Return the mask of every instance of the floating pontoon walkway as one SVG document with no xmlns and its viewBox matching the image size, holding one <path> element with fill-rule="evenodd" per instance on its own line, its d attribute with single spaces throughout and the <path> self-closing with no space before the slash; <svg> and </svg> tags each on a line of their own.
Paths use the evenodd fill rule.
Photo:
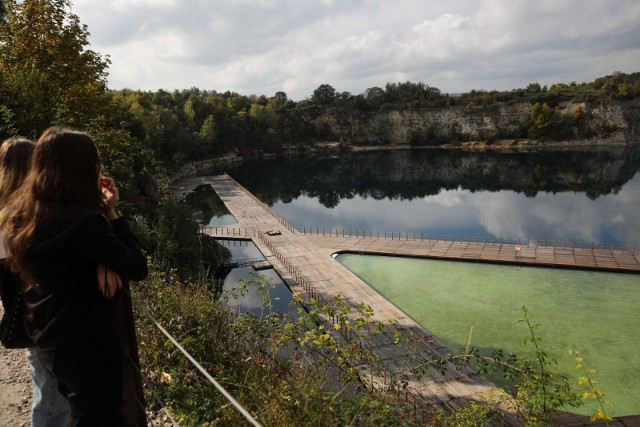
<svg viewBox="0 0 640 427">
<path fill-rule="evenodd" d="M 387 235 L 360 233 L 358 236 L 336 230 L 309 229 L 302 232 L 327 255 L 343 252 L 382 255 L 486 262 L 536 266 L 586 269 L 617 272 L 640 273 L 640 251 L 636 251 L 635 247 L 626 249 L 619 247 L 602 245 L 598 246 L 577 247 L 565 242 L 513 242 L 480 241 L 475 239 L 449 241 L 434 237 L 414 234 Z"/>
<path fill-rule="evenodd" d="M 251 239 L 291 289 L 302 294 L 308 304 L 312 299 L 331 306 L 336 295 L 341 295 L 344 302 L 354 308 L 360 304 L 371 307 L 374 321 L 383 324 L 386 333 L 376 333 L 372 339 L 344 332 L 346 328 L 335 330 L 334 325 L 339 321 L 336 317 L 322 316 L 321 323 L 345 345 L 362 345 L 375 351 L 384 366 L 379 371 L 367 373 L 367 379 L 377 386 L 389 385 L 389 380 L 407 372 L 408 386 L 422 399 L 454 409 L 471 401 L 492 401 L 505 395 L 498 387 L 468 368 L 461 372 L 451 363 L 447 364 L 445 375 L 432 368 L 428 368 L 428 378 L 417 378 L 408 371 L 417 364 L 430 360 L 434 357 L 451 353 L 444 344 L 330 256 L 332 252 L 341 251 L 465 259 L 521 262 L 534 256 L 547 263 L 552 262 L 553 252 L 521 247 L 516 261 L 515 249 L 469 243 L 438 242 L 382 239 L 371 237 L 313 236 L 299 232 L 230 177 L 224 175 L 184 179 L 177 183 L 176 196 L 202 185 L 211 185 L 239 224 L 226 227 L 204 226 L 203 232 L 220 238 Z M 637 255 L 619 261 L 617 257 L 610 261 L 640 271 Z M 395 332 L 411 337 L 411 347 L 395 345 Z M 511 414 L 511 409 L 504 405 L 500 406 L 505 413 L 507 425 L 521 425 Z M 574 249 L 570 257 L 574 263 L 587 259 Z M 582 425 L 582 423 L 572 423 L 568 416 L 566 425 Z"/>
</svg>

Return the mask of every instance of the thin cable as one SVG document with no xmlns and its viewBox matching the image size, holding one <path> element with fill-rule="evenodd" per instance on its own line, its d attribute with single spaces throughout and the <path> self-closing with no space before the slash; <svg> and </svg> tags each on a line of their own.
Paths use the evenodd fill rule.
<svg viewBox="0 0 640 427">
<path fill-rule="evenodd" d="M 153 317 L 144 306 L 141 306 L 142 310 L 150 321 L 155 324 L 158 328 L 183 354 L 216 388 L 245 418 L 248 421 L 253 425 L 257 427 L 262 427 L 229 393 L 191 356 Z"/>
</svg>

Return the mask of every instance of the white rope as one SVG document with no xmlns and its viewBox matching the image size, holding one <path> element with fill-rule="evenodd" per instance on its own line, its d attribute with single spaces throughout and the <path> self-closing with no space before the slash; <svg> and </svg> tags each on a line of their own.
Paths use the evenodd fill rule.
<svg viewBox="0 0 640 427">
<path fill-rule="evenodd" d="M 216 388 L 245 418 L 248 421 L 254 426 L 261 427 L 261 425 L 249 414 L 247 410 L 240 405 L 205 369 L 157 322 L 145 307 L 141 307 L 145 314 L 158 328 L 183 354 Z"/>
</svg>

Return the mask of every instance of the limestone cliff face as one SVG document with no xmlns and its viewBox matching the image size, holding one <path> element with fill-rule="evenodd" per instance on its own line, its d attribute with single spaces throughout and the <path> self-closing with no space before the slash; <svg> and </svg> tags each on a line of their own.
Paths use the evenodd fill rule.
<svg viewBox="0 0 640 427">
<path fill-rule="evenodd" d="M 354 145 L 401 145 L 410 143 L 411 132 L 416 129 L 425 129 L 430 127 L 437 132 L 444 135 L 460 134 L 474 140 L 486 139 L 498 130 L 503 134 L 516 134 L 531 126 L 531 103 L 513 103 L 490 106 L 451 107 L 434 109 L 365 112 L 332 108 L 318 111 L 318 114 L 309 114 L 308 119 L 312 120 L 317 128 L 327 130 L 329 135 L 337 140 L 341 139 Z M 640 101 L 618 101 L 601 105 L 590 105 L 586 103 L 561 103 L 557 107 L 560 114 L 574 114 L 580 108 L 590 129 L 596 130 L 601 123 L 605 123 L 609 128 L 615 130 L 602 142 L 623 144 L 640 141 Z"/>
<path fill-rule="evenodd" d="M 531 105 L 527 103 L 514 103 L 483 107 L 452 107 L 437 109 L 363 112 L 356 110 L 314 107 L 290 112 L 299 121 L 323 130 L 325 136 L 320 143 L 295 143 L 281 147 L 277 152 L 265 152 L 259 149 L 232 153 L 212 159 L 190 162 L 184 165 L 170 177 L 170 181 L 183 177 L 216 173 L 233 168 L 247 162 L 275 159 L 303 159 L 344 157 L 349 150 L 343 151 L 339 140 L 345 142 L 356 150 L 371 148 L 382 149 L 403 149 L 408 147 L 412 130 L 432 127 L 442 134 L 457 133 L 477 141 L 485 140 L 498 129 L 503 133 L 515 132 L 531 126 Z M 610 146 L 624 146 L 640 143 L 640 100 L 620 101 L 599 105 L 591 105 L 584 103 L 566 103 L 556 106 L 561 114 L 574 114 L 580 109 L 586 118 L 588 127 L 596 129 L 603 123 L 613 130 L 606 138 L 594 138 L 587 140 L 557 141 L 534 141 L 518 138 L 491 143 L 471 142 L 460 144 L 460 148 L 471 151 L 510 151 L 573 150 L 581 146 L 591 149 Z M 496 175 L 493 164 L 479 165 L 475 159 L 472 165 L 452 164 L 453 169 L 473 171 L 474 176 Z M 566 175 L 559 174 L 551 181 L 572 183 L 584 181 L 584 174 L 573 171 Z M 503 171 L 496 174 L 502 177 L 509 177 L 509 172 Z M 459 153 L 454 156 L 460 161 L 466 157 Z M 516 164 L 506 170 L 519 170 Z M 460 181 L 457 177 L 451 181 Z M 585 181 L 594 181 L 590 177 Z M 384 161 L 395 161 L 388 158 Z"/>
</svg>

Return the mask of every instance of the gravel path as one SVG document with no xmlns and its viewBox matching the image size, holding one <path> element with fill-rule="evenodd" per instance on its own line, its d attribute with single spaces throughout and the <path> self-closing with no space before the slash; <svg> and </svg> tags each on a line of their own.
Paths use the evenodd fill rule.
<svg viewBox="0 0 640 427">
<path fill-rule="evenodd" d="M 25 349 L 8 350 L 0 345 L 0 427 L 28 427 L 30 424 L 31 392 L 31 380 L 28 361 Z M 0 315 L 3 309 L 0 305 Z"/>
</svg>

